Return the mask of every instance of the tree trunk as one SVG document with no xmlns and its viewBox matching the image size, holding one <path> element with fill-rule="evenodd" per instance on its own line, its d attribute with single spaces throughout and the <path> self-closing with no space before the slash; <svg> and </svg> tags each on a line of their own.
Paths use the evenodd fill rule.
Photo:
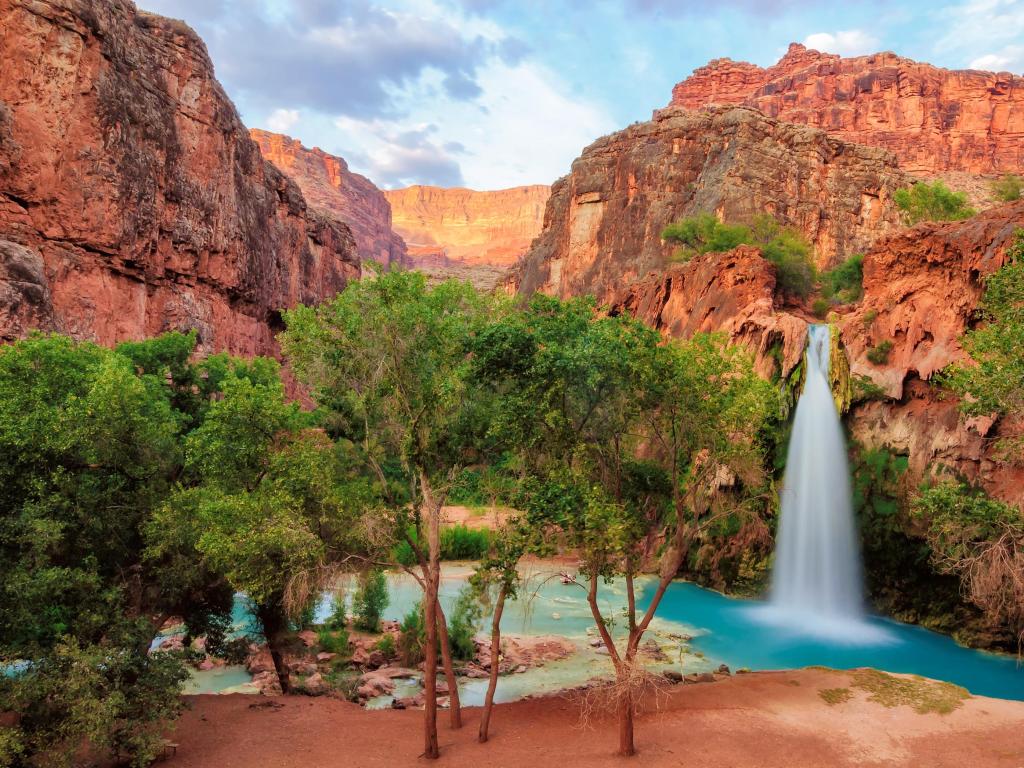
<svg viewBox="0 0 1024 768">
<path fill-rule="evenodd" d="M 461 710 L 456 676 L 455 676 L 445 615 L 438 599 L 437 606 L 437 621 L 443 669 L 449 689 L 449 698 L 450 728 L 455 729 L 462 728 Z"/>
<path fill-rule="evenodd" d="M 439 749 L 437 733 L 437 717 L 436 686 L 438 635 L 438 604 L 437 599 L 439 584 L 439 509 L 435 506 L 429 482 L 424 474 L 420 473 L 421 486 L 423 494 L 423 504 L 427 514 L 429 557 L 425 581 L 424 610 L 425 642 L 424 677 L 425 699 L 424 735 L 425 741 L 424 756 L 431 760 L 439 757 Z"/>
<path fill-rule="evenodd" d="M 283 695 L 291 693 L 290 676 L 283 656 L 282 647 L 287 624 L 286 620 L 281 614 L 280 610 L 273 606 L 257 606 L 256 612 L 264 634 L 279 681 Z"/>
<path fill-rule="evenodd" d="M 479 731 L 479 743 L 485 743 L 489 737 L 488 731 L 498 676 L 500 653 L 500 624 L 507 590 L 503 584 L 499 591 L 492 621 L 491 644 L 491 664 L 489 674 L 489 679 Z"/>
<path fill-rule="evenodd" d="M 634 735 L 634 709 L 631 691 L 627 687 L 621 692 L 619 707 L 619 755 L 624 756 L 635 756 Z"/>
</svg>

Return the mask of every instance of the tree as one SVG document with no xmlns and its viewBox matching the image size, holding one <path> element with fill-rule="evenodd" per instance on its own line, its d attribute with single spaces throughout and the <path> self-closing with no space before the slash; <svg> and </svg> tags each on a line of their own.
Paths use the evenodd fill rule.
<svg viewBox="0 0 1024 768">
<path fill-rule="evenodd" d="M 425 649 L 425 756 L 435 759 L 439 754 L 436 730 L 436 673 L 439 642 L 451 693 L 452 727 L 461 725 L 457 687 L 451 663 L 446 626 L 437 596 L 440 577 L 440 510 L 459 468 L 472 462 L 473 447 L 485 427 L 486 401 L 471 393 L 469 348 L 472 338 L 495 305 L 466 284 L 451 280 L 429 288 L 423 275 L 413 272 L 389 272 L 351 284 L 334 300 L 314 308 L 301 307 L 285 313 L 287 329 L 280 339 L 299 379 L 309 385 L 319 405 L 330 412 L 331 429 L 356 453 L 376 480 L 379 494 L 389 511 L 392 535 L 404 539 L 413 551 L 420 570 L 415 575 L 424 592 Z"/>
<path fill-rule="evenodd" d="M 307 589 L 297 601 L 288 590 L 293 579 L 326 566 L 329 546 L 339 553 L 352 549 L 359 530 L 358 520 L 340 499 L 333 482 L 337 474 L 333 445 L 323 432 L 309 427 L 310 418 L 286 399 L 275 365 L 268 365 L 264 377 L 240 376 L 230 371 L 220 383 L 222 397 L 209 405 L 204 421 L 186 440 L 185 483 L 155 515 L 150 528 L 149 556 L 156 559 L 172 556 L 174 546 L 185 552 L 194 551 L 204 564 L 222 574 L 232 588 L 245 593 L 250 599 L 268 645 L 283 693 L 292 687 L 283 654 L 290 621 L 301 615 L 313 595 Z"/>
<path fill-rule="evenodd" d="M 970 362 L 955 365 L 945 372 L 941 381 L 961 397 L 960 408 L 968 416 L 995 414 L 1001 417 L 1011 431 L 1024 415 L 1024 357 L 1020 354 L 1024 345 L 1024 229 L 1021 229 L 1007 251 L 1007 264 L 985 280 L 985 292 L 979 308 L 984 323 L 966 333 L 962 339 L 963 347 L 970 357 Z M 1019 456 L 1019 450 L 1024 444 L 1024 435 L 1017 431 L 1008 432 L 999 443 L 1003 454 L 1012 460 Z"/>
<path fill-rule="evenodd" d="M 721 222 L 712 213 L 702 213 L 682 219 L 664 228 L 661 234 L 663 240 L 681 245 L 678 258 L 686 262 L 695 255 L 711 252 L 724 252 L 732 249 L 739 245 L 750 242 L 750 229 L 742 225 L 728 225 Z"/>
<path fill-rule="evenodd" d="M 380 627 L 381 614 L 388 605 L 389 599 L 386 577 L 383 570 L 378 567 L 361 574 L 358 588 L 353 599 L 353 610 L 356 628 L 371 632 L 377 632 Z"/>
<path fill-rule="evenodd" d="M 991 186 L 991 191 L 993 196 L 997 201 L 1005 203 L 1020 200 L 1024 191 L 1024 178 L 1018 175 L 1012 174 L 1005 174 L 999 179 L 993 182 Z"/>
<path fill-rule="evenodd" d="M 778 405 L 773 389 L 754 374 L 749 356 L 714 337 L 700 336 L 689 342 L 664 344 L 656 332 L 629 318 L 601 316 L 589 300 L 560 301 L 537 295 L 524 313 L 495 322 L 479 335 L 474 358 L 480 376 L 499 394 L 499 410 L 492 422 L 494 434 L 518 448 L 530 479 L 522 500 L 535 529 L 545 529 L 548 538 L 560 535 L 579 552 L 591 612 L 616 671 L 615 702 L 619 713 L 621 754 L 634 754 L 633 721 L 637 684 L 644 680 L 635 655 L 670 581 L 675 577 L 691 543 L 700 532 L 733 515 L 754 517 L 764 506 L 764 453 L 758 442 L 760 428 Z M 617 646 L 598 602 L 599 584 L 616 576 L 625 579 L 627 633 L 623 648 Z M 652 530 L 668 528 L 668 539 L 660 558 L 658 585 L 646 610 L 639 618 L 633 582 L 650 550 Z M 765 530 L 763 520 L 751 524 Z"/>
<path fill-rule="evenodd" d="M 965 193 L 951 191 L 942 181 L 938 180 L 932 183 L 916 182 L 910 187 L 897 190 L 894 194 L 893 199 L 900 210 L 906 224 L 913 225 L 923 221 L 951 221 L 965 219 L 975 215 L 976 211 L 970 207 Z"/>
<path fill-rule="evenodd" d="M 147 560 L 144 535 L 156 510 L 164 503 L 182 469 L 184 434 L 201 416 L 201 375 L 189 359 L 195 340 L 193 335 L 170 334 L 112 350 L 58 336 L 37 336 L 0 348 L 0 573 L 0 665 L 29 662 L 23 674 L 1 678 L 5 705 L 23 713 L 14 737 L 23 759 L 57 759 L 77 750 L 85 737 L 97 748 L 129 751 L 140 764 L 155 753 L 161 719 L 175 715 L 183 669 L 179 657 L 148 654 L 152 639 L 169 615 L 184 615 L 195 633 L 228 623 L 232 596 L 216 575 L 194 560 Z M 71 696 L 63 686 L 76 685 Z"/>
</svg>

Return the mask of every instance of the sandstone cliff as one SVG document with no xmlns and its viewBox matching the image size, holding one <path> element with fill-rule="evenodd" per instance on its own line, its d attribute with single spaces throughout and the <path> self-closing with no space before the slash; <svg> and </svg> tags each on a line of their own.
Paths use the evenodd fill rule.
<svg viewBox="0 0 1024 768">
<path fill-rule="evenodd" d="M 429 186 L 415 186 L 383 193 L 391 204 L 395 229 L 408 243 L 411 262 L 415 267 L 444 274 L 464 272 L 470 276 L 480 275 L 494 282 L 500 274 L 518 261 L 540 231 L 550 188 L 544 184 L 491 191 L 478 191 L 462 188 L 447 189 Z"/>
<path fill-rule="evenodd" d="M 327 153 L 317 148 L 309 149 L 291 137 L 251 128 L 250 135 L 260 146 L 263 156 L 297 183 L 309 205 L 347 224 L 353 233 L 361 261 L 374 261 L 386 266 L 394 264 L 403 265 L 407 260 L 405 241 L 392 228 L 392 211 L 384 193 L 365 177 L 350 171 L 344 159 Z"/>
<path fill-rule="evenodd" d="M 849 58 L 823 53 L 793 43 L 784 57 L 772 67 L 763 68 L 747 63 L 717 58 L 674 87 L 671 105 L 695 110 L 710 104 L 744 104 L 782 120 L 815 126 L 849 142 L 882 147 L 896 154 L 904 170 L 929 177 L 951 171 L 987 174 L 1024 170 L 1024 78 L 1010 74 L 968 70 L 952 71 L 886 53 Z"/>
<path fill-rule="evenodd" d="M 729 222 L 747 221 L 766 211 L 785 224 L 795 226 L 814 244 L 818 265 L 827 265 L 865 248 L 880 234 L 897 225 L 897 214 L 891 202 L 892 193 L 907 182 L 892 155 L 882 150 L 847 144 L 817 130 L 773 120 L 748 107 L 724 107 L 695 112 L 675 107 L 660 111 L 652 121 L 635 125 L 594 142 L 573 164 L 571 174 L 555 183 L 545 214 L 544 229 L 518 269 L 515 282 L 521 292 L 539 291 L 564 296 L 592 293 L 605 302 L 630 281 L 667 265 L 674 247 L 659 238 L 663 228 L 680 217 L 711 210 Z"/>
<path fill-rule="evenodd" d="M 360 270 L 352 235 L 346 226 L 309 210 L 297 186 L 263 158 L 216 79 L 203 43 L 185 24 L 141 12 L 128 0 L 0 0 L 0 293 L 0 338 L 14 338 L 37 326 L 104 343 L 144 337 L 170 329 L 196 329 L 203 349 L 223 349 L 242 354 L 273 353 L 279 309 L 332 295 Z"/>
<path fill-rule="evenodd" d="M 1001 267 L 1016 231 L 1024 226 L 1024 201 L 989 210 L 966 221 L 941 224 L 922 224 L 879 241 L 864 257 L 864 298 L 855 311 L 841 319 L 841 335 L 855 376 L 867 377 L 880 387 L 886 398 L 860 404 L 851 412 L 850 423 L 854 436 L 871 447 L 884 446 L 909 456 L 913 477 L 945 467 L 985 486 L 992 493 L 1016 504 L 1024 504 L 1024 468 L 996 460 L 989 452 L 990 439 L 1001 426 L 990 419 L 963 420 L 958 414 L 956 402 L 928 383 L 935 373 L 965 357 L 958 339 L 976 321 L 975 312 L 983 291 L 983 278 Z M 886 363 L 874 364 L 867 358 L 868 351 L 886 342 L 892 345 Z"/>
</svg>

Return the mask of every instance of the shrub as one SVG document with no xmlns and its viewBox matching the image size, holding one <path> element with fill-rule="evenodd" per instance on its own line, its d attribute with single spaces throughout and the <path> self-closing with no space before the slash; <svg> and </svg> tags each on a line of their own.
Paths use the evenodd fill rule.
<svg viewBox="0 0 1024 768">
<path fill-rule="evenodd" d="M 343 655 L 348 655 L 349 645 L 347 630 L 343 629 L 332 631 L 324 629 L 318 632 L 318 644 L 321 650 L 328 653 L 335 653 Z"/>
<path fill-rule="evenodd" d="M 1013 202 L 1021 199 L 1024 192 L 1024 179 L 1020 176 L 1012 174 L 1007 174 L 991 184 L 991 191 L 993 196 L 997 201 L 1004 202 Z"/>
<path fill-rule="evenodd" d="M 387 660 L 395 657 L 396 653 L 396 647 L 393 635 L 391 634 L 384 634 L 378 641 L 375 646 L 377 650 L 381 652 Z"/>
<path fill-rule="evenodd" d="M 490 547 L 491 535 L 487 529 L 469 529 L 464 523 L 442 529 L 440 539 L 441 555 L 442 560 L 477 560 L 486 555 Z"/>
<path fill-rule="evenodd" d="M 333 601 L 331 614 L 324 623 L 324 627 L 330 630 L 342 630 L 346 628 L 347 620 L 345 612 L 345 601 L 343 595 L 335 595 Z"/>
<path fill-rule="evenodd" d="M 812 313 L 819 318 L 824 318 L 831 307 L 831 303 L 825 298 L 817 298 L 812 305 Z"/>
<path fill-rule="evenodd" d="M 910 188 L 898 189 L 894 195 L 894 200 L 899 208 L 906 223 L 911 225 L 924 221 L 950 221 L 967 219 L 977 212 L 969 206 L 966 194 L 951 191 L 941 180 L 931 184 L 920 182 L 913 184 Z"/>
<path fill-rule="evenodd" d="M 359 585 L 353 599 L 354 624 L 356 628 L 370 632 L 378 632 L 381 615 L 389 603 L 389 597 L 386 577 L 382 569 L 374 569 L 361 575 Z"/>
<path fill-rule="evenodd" d="M 799 232 L 791 227 L 783 227 L 770 216 L 764 215 L 755 218 L 751 232 L 751 242 L 760 247 L 765 258 L 776 266 L 777 289 L 784 294 L 805 299 L 813 289 L 815 277 L 811 246 Z"/>
<path fill-rule="evenodd" d="M 888 361 L 889 355 L 893 346 L 892 342 L 888 340 L 884 340 L 873 347 L 869 348 L 866 354 L 869 361 L 876 365 L 882 365 Z"/>
<path fill-rule="evenodd" d="M 460 592 L 448 621 L 449 637 L 453 658 L 464 660 L 471 660 L 475 653 L 473 638 L 479 628 L 483 615 L 482 607 L 473 588 L 467 584 Z"/>
<path fill-rule="evenodd" d="M 742 225 L 728 225 L 721 222 L 711 213 L 701 213 L 686 218 L 665 227 L 661 234 L 663 240 L 678 244 L 682 247 L 677 253 L 677 260 L 687 261 L 695 255 L 711 252 L 722 252 L 730 250 L 741 244 L 750 243 L 750 229 Z"/>
<path fill-rule="evenodd" d="M 234 665 L 240 665 L 245 662 L 249 654 L 249 647 L 250 643 L 248 637 L 238 637 L 227 641 L 221 645 L 219 655 L 227 664 Z"/>
<path fill-rule="evenodd" d="M 823 292 L 826 297 L 835 299 L 842 303 L 850 303 L 860 299 L 863 291 L 863 254 L 854 254 L 833 269 L 825 272 L 821 275 Z"/>
<path fill-rule="evenodd" d="M 424 658 L 425 630 L 422 602 L 418 602 L 404 617 L 401 624 L 398 647 L 398 656 L 403 666 L 410 667 L 422 662 Z"/>
</svg>

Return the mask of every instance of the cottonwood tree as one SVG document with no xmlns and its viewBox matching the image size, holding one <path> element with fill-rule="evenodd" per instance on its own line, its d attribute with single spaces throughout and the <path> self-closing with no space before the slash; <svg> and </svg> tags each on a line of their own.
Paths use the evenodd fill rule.
<svg viewBox="0 0 1024 768">
<path fill-rule="evenodd" d="M 749 356 L 716 338 L 701 336 L 687 343 L 663 342 L 658 333 L 629 318 L 602 315 L 590 301 L 534 297 L 527 310 L 493 323 L 479 335 L 474 364 L 499 399 L 492 430 L 518 449 L 530 477 L 523 501 L 535 525 L 559 535 L 579 552 L 589 607 L 616 672 L 615 699 L 620 724 L 619 751 L 626 756 L 634 753 L 633 723 L 636 685 L 644 680 L 636 655 L 669 583 L 676 576 L 695 537 L 724 518 L 755 514 L 764 507 L 763 453 L 758 443 L 758 432 L 777 404 L 771 388 L 754 374 Z M 598 600 L 601 582 L 623 577 L 627 596 L 625 637 L 618 646 Z M 639 612 L 635 582 L 650 548 L 652 530 L 665 530 L 656 586 L 644 612 Z"/>
<path fill-rule="evenodd" d="M 475 334 L 495 308 L 494 302 L 478 294 L 469 284 L 450 281 L 429 288 L 423 275 L 413 272 L 388 272 L 351 284 L 332 301 L 314 308 L 302 307 L 285 313 L 287 329 L 281 336 L 282 346 L 300 380 L 307 384 L 318 404 L 330 413 L 331 428 L 376 478 L 378 491 L 387 506 L 394 535 L 405 540 L 413 550 L 420 570 L 415 575 L 424 592 L 425 633 L 425 708 L 424 755 L 432 759 L 439 755 L 437 736 L 436 672 L 439 641 L 450 688 L 452 727 L 461 725 L 457 686 L 452 668 L 446 626 L 439 601 L 441 510 L 457 468 L 471 462 L 476 437 L 486 424 L 484 400 L 471 393 L 470 346 Z"/>
</svg>

